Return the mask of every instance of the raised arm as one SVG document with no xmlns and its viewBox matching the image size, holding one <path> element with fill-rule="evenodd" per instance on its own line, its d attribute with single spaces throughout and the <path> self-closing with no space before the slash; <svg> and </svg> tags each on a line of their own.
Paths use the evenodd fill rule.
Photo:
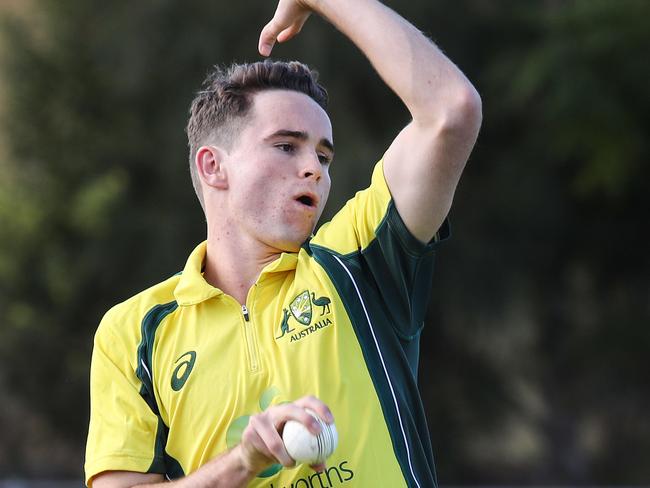
<svg viewBox="0 0 650 488">
<path fill-rule="evenodd" d="M 284 42 L 298 33 L 311 12 L 317 13 L 329 21 L 346 36 L 365 54 L 386 84 L 400 97 L 412 116 L 412 122 L 403 129 L 390 146 L 384 156 L 384 173 L 397 208 L 408 229 L 423 242 L 429 241 L 438 229 L 449 211 L 459 178 L 476 140 L 482 119 L 480 97 L 472 85 L 458 68 L 428 39 L 415 27 L 396 13 L 376 0 L 280 0 L 274 17 L 263 29 L 260 37 L 259 48 L 261 54 L 268 56 L 275 42 Z"/>
</svg>

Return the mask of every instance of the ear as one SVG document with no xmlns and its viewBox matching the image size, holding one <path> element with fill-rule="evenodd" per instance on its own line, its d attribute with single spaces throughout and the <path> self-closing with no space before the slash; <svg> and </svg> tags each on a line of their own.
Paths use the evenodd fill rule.
<svg viewBox="0 0 650 488">
<path fill-rule="evenodd" d="M 219 189 L 228 189 L 228 182 L 226 169 L 223 163 L 225 154 L 223 150 L 215 146 L 201 146 L 198 150 L 195 159 L 195 164 L 201 180 L 210 186 Z"/>
</svg>

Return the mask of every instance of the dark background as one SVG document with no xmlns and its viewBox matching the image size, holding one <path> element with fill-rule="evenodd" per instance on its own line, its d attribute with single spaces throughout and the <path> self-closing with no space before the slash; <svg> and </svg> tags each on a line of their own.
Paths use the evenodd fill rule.
<svg viewBox="0 0 650 488">
<path fill-rule="evenodd" d="M 484 124 L 452 209 L 453 238 L 441 248 L 422 351 L 420 381 L 442 484 L 644 484 L 650 481 L 649 351 L 650 347 L 650 270 L 648 252 L 650 88 L 649 35 L 650 2 L 646 0 L 498 0 L 411 0 L 387 2 L 436 41 L 473 82 L 483 97 Z M 103 313 L 112 305 L 182 269 L 187 255 L 205 235 L 204 221 L 190 183 L 184 129 L 188 105 L 210 65 L 256 59 L 257 34 L 275 9 L 272 1 L 163 0 L 131 1 L 67 0 L 0 0 L 0 477 L 81 477 L 88 412 L 88 373 L 93 333 Z M 409 116 L 351 43 L 320 19 L 311 19 L 301 36 L 273 53 L 281 59 L 297 58 L 317 68 L 330 92 L 337 158 L 332 168 L 334 182 L 326 218 L 369 181 L 370 169 Z"/>
</svg>

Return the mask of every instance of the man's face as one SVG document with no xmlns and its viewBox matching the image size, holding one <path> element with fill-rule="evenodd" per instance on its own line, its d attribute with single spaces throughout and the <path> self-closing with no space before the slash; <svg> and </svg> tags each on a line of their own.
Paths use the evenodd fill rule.
<svg viewBox="0 0 650 488">
<path fill-rule="evenodd" d="M 270 247 L 283 251 L 296 251 L 312 232 L 324 208 L 330 188 L 329 164 L 333 156 L 332 130 L 329 118 L 323 109 L 307 95 L 297 92 L 285 90 L 268 90 L 257 93 L 243 129 L 224 159 L 228 173 L 228 186 L 227 207 L 234 227 L 243 232 L 247 238 L 252 238 Z"/>
</svg>

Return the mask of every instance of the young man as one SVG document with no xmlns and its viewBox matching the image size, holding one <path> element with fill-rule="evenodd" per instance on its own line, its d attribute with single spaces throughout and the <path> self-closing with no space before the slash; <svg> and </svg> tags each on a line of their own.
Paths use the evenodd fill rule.
<svg viewBox="0 0 650 488">
<path fill-rule="evenodd" d="M 235 487 L 436 486 L 435 468 L 416 380 L 419 335 L 429 294 L 433 255 L 438 242 L 447 235 L 446 218 L 459 177 L 476 139 L 481 119 L 480 97 L 461 72 L 418 30 L 376 0 L 280 0 L 274 17 L 261 33 L 259 52 L 268 57 L 275 41 L 283 42 L 298 34 L 311 12 L 326 18 L 363 51 L 379 74 L 408 107 L 413 119 L 398 135 L 374 170 L 371 184 L 310 238 L 330 191 L 329 164 L 333 156 L 332 129 L 325 110 L 326 95 L 307 68 L 298 63 L 255 63 L 213 73 L 192 105 L 188 127 L 193 181 L 208 220 L 208 238 L 191 255 L 183 272 L 108 311 L 96 335 L 91 376 L 92 410 L 86 462 L 86 481 L 96 487 L 154 486 L 168 478 L 177 486 Z M 280 439 L 285 422 L 294 418 L 316 434 L 319 427 L 306 409 L 337 425 L 341 442 L 326 466 L 294 466 Z"/>
</svg>

